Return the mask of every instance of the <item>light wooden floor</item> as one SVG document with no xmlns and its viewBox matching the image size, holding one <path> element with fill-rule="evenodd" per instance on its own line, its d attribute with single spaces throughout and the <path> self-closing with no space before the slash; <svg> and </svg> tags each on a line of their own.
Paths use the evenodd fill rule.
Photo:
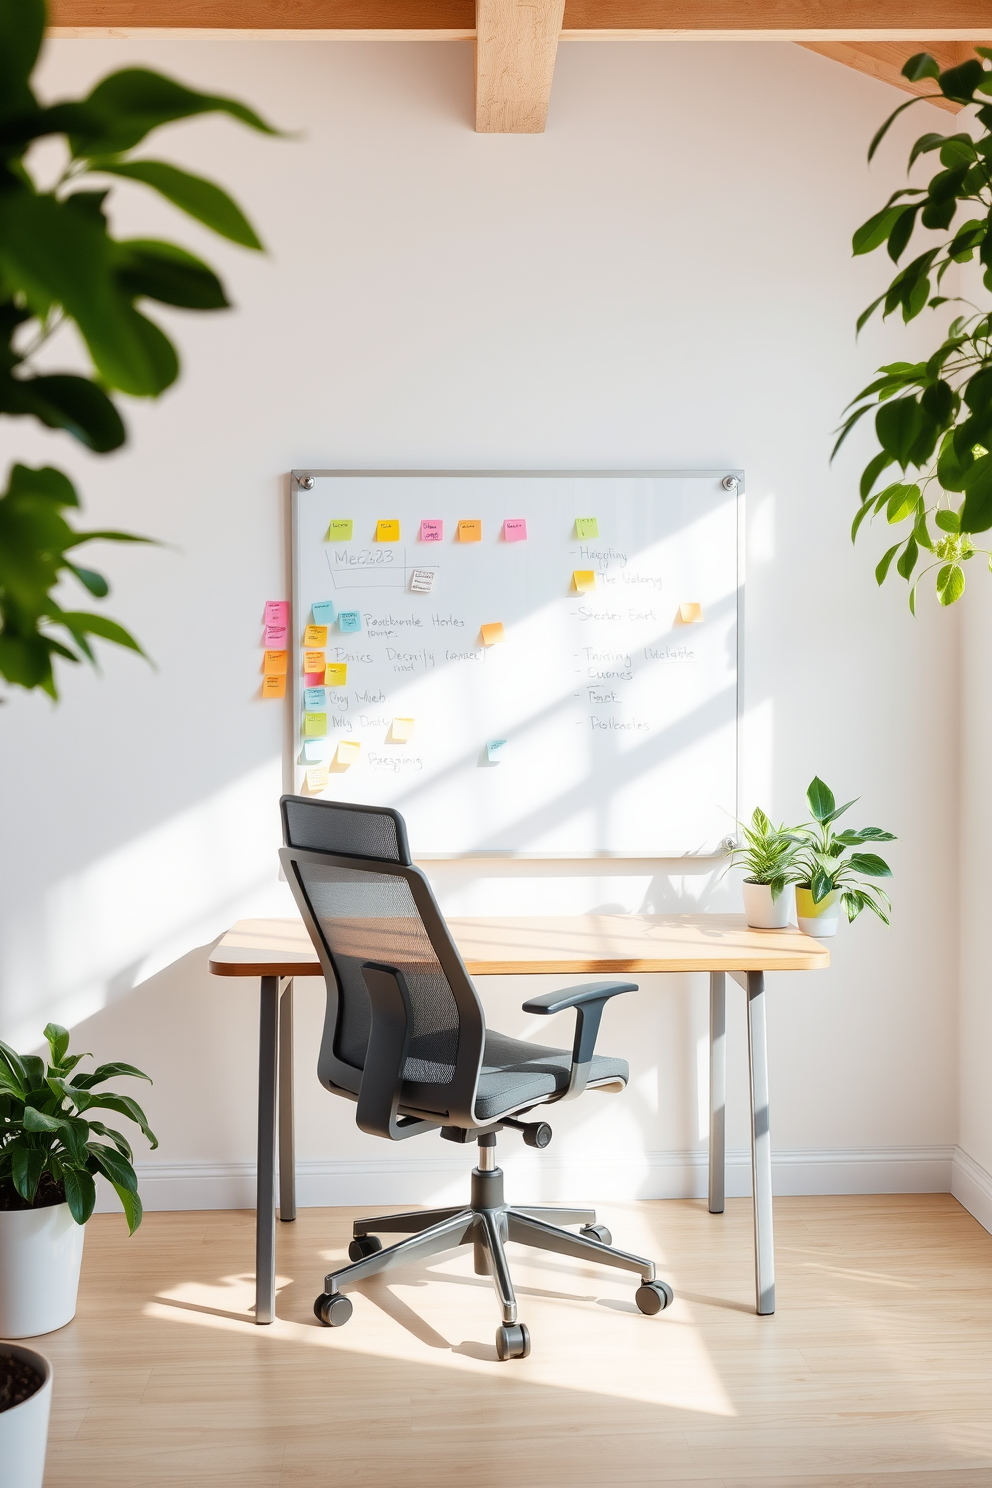
<svg viewBox="0 0 992 1488">
<path fill-rule="evenodd" d="M 721 1218 L 692 1201 L 600 1205 L 617 1243 L 654 1256 L 676 1289 L 676 1304 L 659 1317 L 642 1317 L 633 1306 L 633 1280 L 563 1259 L 510 1248 L 521 1312 L 534 1338 L 530 1359 L 497 1364 L 493 1342 L 498 1316 L 488 1280 L 473 1276 L 468 1256 L 398 1272 L 355 1293 L 354 1319 L 342 1330 L 321 1329 L 310 1311 L 324 1272 L 344 1255 L 353 1210 L 304 1210 L 295 1225 L 279 1226 L 279 1321 L 268 1329 L 250 1323 L 253 1215 L 243 1212 L 150 1214 L 133 1241 L 117 1216 L 97 1216 L 88 1226 L 79 1311 L 73 1324 L 39 1343 L 56 1367 L 47 1488 L 276 1488 L 286 1485 L 367 1485 L 371 1488 L 579 1488 L 634 1484 L 715 1488 L 992 1488 L 992 1238 L 951 1197 L 931 1195 L 777 1200 L 778 1313 L 766 1319 L 753 1315 L 750 1203 L 736 1199 Z"/>
</svg>

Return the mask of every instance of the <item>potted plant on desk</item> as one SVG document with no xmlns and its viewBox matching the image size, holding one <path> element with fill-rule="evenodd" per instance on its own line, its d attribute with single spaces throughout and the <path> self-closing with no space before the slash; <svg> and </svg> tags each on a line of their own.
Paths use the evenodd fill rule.
<svg viewBox="0 0 992 1488">
<path fill-rule="evenodd" d="M 851 923 L 865 909 L 870 909 L 887 925 L 891 903 L 881 887 L 865 880 L 892 876 L 886 861 L 874 853 L 853 851 L 866 843 L 895 840 L 892 833 L 873 827 L 834 832 L 833 823 L 854 804 L 853 800 L 840 807 L 836 807 L 834 795 L 819 777 L 814 777 L 807 791 L 807 799 L 813 820 L 795 831 L 799 842 L 798 863 L 800 870 L 796 890 L 797 917 L 800 931 L 822 939 L 836 933 L 842 905 Z"/>
<path fill-rule="evenodd" d="M 797 838 L 794 832 L 783 825 L 775 828 L 760 807 L 753 811 L 750 825 L 739 822 L 746 844 L 733 850 L 730 861 L 733 866 L 742 866 L 748 871 L 742 885 L 746 922 L 752 928 L 777 929 L 788 927 L 793 900 L 792 885 L 801 876 L 796 864 Z"/>
<path fill-rule="evenodd" d="M 64 1326 L 74 1317 L 85 1226 L 96 1204 L 95 1174 L 103 1173 L 119 1195 L 132 1234 L 143 1218 L 130 1146 L 123 1134 L 88 1115 L 93 1110 L 107 1110 L 123 1115 L 139 1127 L 153 1148 L 158 1144 L 139 1105 L 130 1097 L 95 1088 L 118 1076 L 150 1078 L 134 1067 L 120 1062 L 102 1064 L 90 1072 L 75 1071 L 84 1055 L 68 1055 L 69 1033 L 53 1023 L 44 1029 L 52 1061 L 48 1064 L 38 1055 L 19 1055 L 0 1039 L 0 1338 L 32 1337 Z"/>
</svg>

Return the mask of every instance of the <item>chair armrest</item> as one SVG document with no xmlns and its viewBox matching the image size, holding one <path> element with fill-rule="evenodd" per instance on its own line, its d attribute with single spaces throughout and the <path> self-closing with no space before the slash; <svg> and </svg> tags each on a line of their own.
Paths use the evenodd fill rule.
<svg viewBox="0 0 992 1488">
<path fill-rule="evenodd" d="M 361 968 L 371 1007 L 371 1028 L 358 1098 L 356 1121 L 359 1128 L 371 1134 L 395 1140 L 436 1129 L 440 1124 L 413 1117 L 398 1116 L 404 1070 L 409 1049 L 413 1023 L 412 1009 L 409 991 L 402 971 L 384 964 L 368 962 Z"/>
<path fill-rule="evenodd" d="M 587 1083 L 603 1010 L 607 1001 L 614 996 L 639 989 L 637 984 L 626 982 L 601 982 L 541 994 L 523 1003 L 522 1008 L 524 1012 L 547 1015 L 572 1007 L 576 1009 L 576 1022 L 569 1087 L 557 1100 L 571 1099 L 581 1094 Z"/>
</svg>

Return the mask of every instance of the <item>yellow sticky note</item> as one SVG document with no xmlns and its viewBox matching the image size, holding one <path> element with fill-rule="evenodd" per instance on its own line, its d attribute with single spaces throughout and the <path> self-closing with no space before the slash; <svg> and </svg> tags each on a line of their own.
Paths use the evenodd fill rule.
<svg viewBox="0 0 992 1488">
<path fill-rule="evenodd" d="M 491 646 L 499 643 L 505 641 L 505 634 L 503 624 L 499 622 L 487 624 L 481 625 L 481 633 L 484 646 Z"/>
<path fill-rule="evenodd" d="M 327 767 L 322 765 L 308 767 L 306 771 L 306 783 L 308 791 L 312 793 L 319 793 L 326 789 L 328 782 L 328 774 Z"/>
<path fill-rule="evenodd" d="M 304 671 L 309 674 L 321 672 L 324 670 L 326 663 L 326 657 L 323 650 L 316 651 L 306 651 L 304 657 Z"/>
<path fill-rule="evenodd" d="M 267 676 L 283 676 L 287 675 L 288 659 L 288 654 L 285 650 L 277 651 L 267 650 L 264 653 L 263 672 Z"/>
<path fill-rule="evenodd" d="M 361 744 L 358 740 L 340 740 L 337 747 L 336 757 L 338 764 L 349 765 L 359 760 Z"/>
<path fill-rule="evenodd" d="M 353 535 L 353 519 L 331 519 L 325 539 L 327 542 L 350 541 Z"/>
<path fill-rule="evenodd" d="M 579 593 L 585 593 L 595 590 L 596 584 L 595 575 L 594 571 L 573 571 L 572 580 L 575 591 Z"/>
<path fill-rule="evenodd" d="M 325 735 L 327 730 L 326 723 L 326 713 L 309 713 L 304 714 L 304 726 L 303 731 L 304 737 L 319 737 Z"/>
<path fill-rule="evenodd" d="M 375 538 L 376 542 L 398 542 L 400 538 L 400 524 L 398 519 L 381 519 L 377 521 Z"/>
<path fill-rule="evenodd" d="M 339 663 L 325 665 L 324 672 L 324 686 L 331 687 L 345 686 L 347 682 L 347 664 Z"/>
<path fill-rule="evenodd" d="M 326 625 L 310 624 L 305 627 L 304 638 L 304 645 L 308 647 L 325 647 L 327 640 L 328 629 Z"/>
<path fill-rule="evenodd" d="M 698 623 L 704 619 L 701 603 L 697 602 L 687 602 L 679 604 L 679 621 L 683 624 Z"/>
<path fill-rule="evenodd" d="M 576 534 L 579 539 L 595 539 L 599 537 L 598 526 L 598 519 L 594 517 L 586 517 L 584 518 L 576 518 L 575 523 Z"/>
<path fill-rule="evenodd" d="M 416 721 L 410 717 L 393 717 L 391 728 L 391 735 L 394 742 L 407 742 L 412 736 Z"/>
<path fill-rule="evenodd" d="M 457 541 L 464 543 L 481 541 L 482 535 L 482 523 L 480 519 L 467 519 L 457 521 Z"/>
<path fill-rule="evenodd" d="M 286 675 L 282 674 L 269 674 L 263 676 L 261 693 L 263 698 L 281 698 L 285 697 Z"/>
</svg>

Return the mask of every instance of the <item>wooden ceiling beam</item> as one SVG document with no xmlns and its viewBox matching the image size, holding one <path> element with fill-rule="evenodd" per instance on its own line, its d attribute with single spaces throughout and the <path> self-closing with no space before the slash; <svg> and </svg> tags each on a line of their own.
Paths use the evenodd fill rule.
<svg viewBox="0 0 992 1488">
<path fill-rule="evenodd" d="M 565 0 L 476 0 L 476 131 L 482 133 L 542 133 L 545 128 L 559 36 L 561 32 Z"/>
<path fill-rule="evenodd" d="M 925 79 L 919 83 L 910 82 L 901 74 L 901 69 L 910 56 L 921 51 L 928 51 L 943 68 L 955 66 L 974 54 L 974 41 L 925 40 L 912 42 L 881 41 L 801 41 L 799 45 L 898 88 L 905 92 L 919 96 L 934 93 L 933 79 Z M 942 98 L 932 99 L 935 106 L 956 113 L 962 106 Z"/>
</svg>

